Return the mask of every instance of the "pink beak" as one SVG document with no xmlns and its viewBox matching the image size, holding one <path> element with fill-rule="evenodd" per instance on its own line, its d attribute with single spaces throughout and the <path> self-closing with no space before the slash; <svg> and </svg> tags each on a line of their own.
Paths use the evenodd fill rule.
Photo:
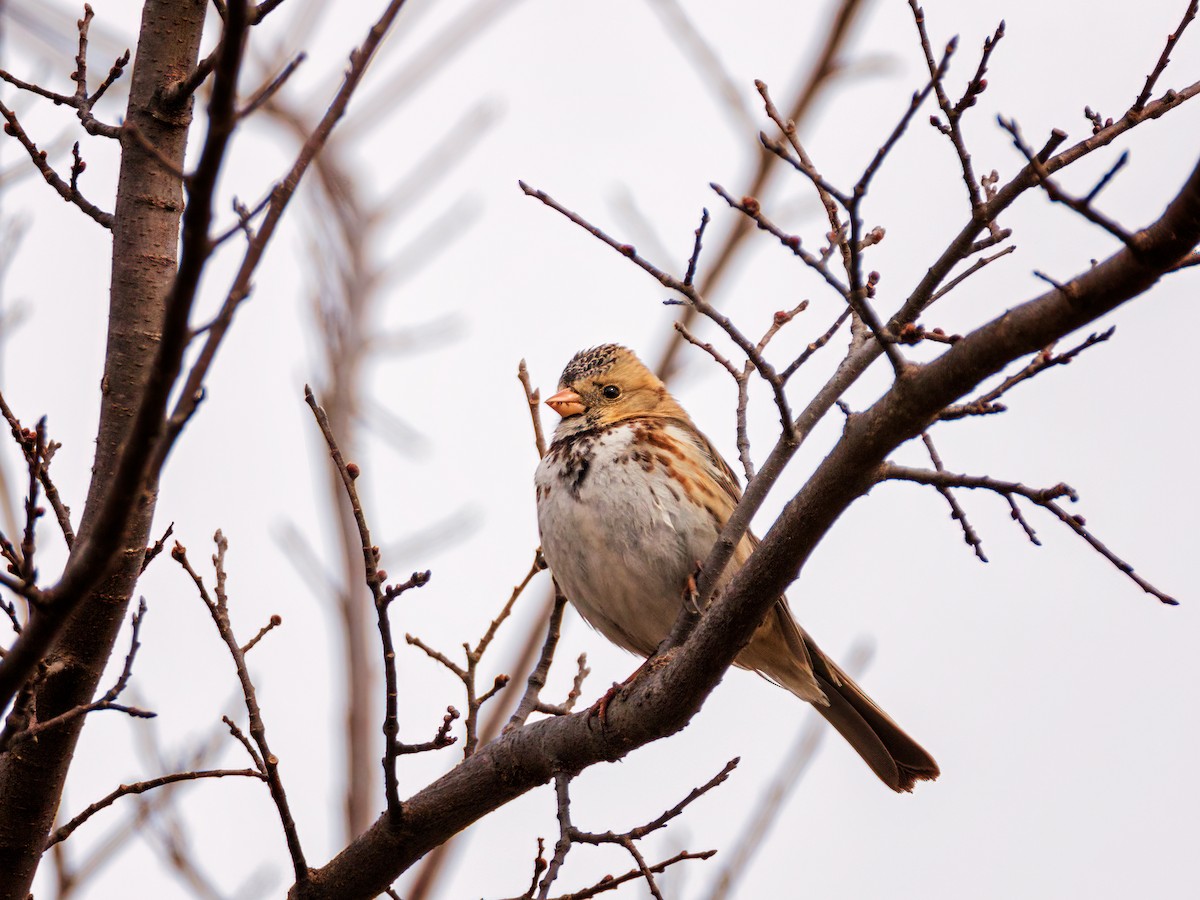
<svg viewBox="0 0 1200 900">
<path fill-rule="evenodd" d="M 568 388 L 560 391 L 547 399 L 545 403 L 563 418 L 583 413 L 585 408 L 580 395 Z"/>
</svg>

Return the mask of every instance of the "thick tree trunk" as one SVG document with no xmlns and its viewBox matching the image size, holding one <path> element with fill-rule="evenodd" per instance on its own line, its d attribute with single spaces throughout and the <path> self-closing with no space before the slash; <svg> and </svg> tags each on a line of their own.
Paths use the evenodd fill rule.
<svg viewBox="0 0 1200 900">
<path fill-rule="evenodd" d="M 176 274 L 180 218 L 184 205 L 181 181 L 126 131 L 115 207 L 109 326 L 96 454 L 88 497 L 79 529 L 80 547 L 92 528 L 160 341 L 163 303 Z M 37 693 L 37 716 L 42 721 L 91 700 L 121 625 L 141 567 L 154 510 L 156 491 L 148 488 L 138 505 L 123 545 L 118 567 L 84 602 L 62 634 L 50 658 L 46 676 Z M 53 822 L 76 743 L 86 717 L 23 744 L 0 759 L 0 900 L 23 900 L 28 896 L 45 840 Z M 159 100 L 164 87 L 188 74 L 196 65 L 207 0 L 148 0 L 144 5 L 126 119 L 177 168 L 182 170 L 192 104 L 167 110 Z"/>
</svg>

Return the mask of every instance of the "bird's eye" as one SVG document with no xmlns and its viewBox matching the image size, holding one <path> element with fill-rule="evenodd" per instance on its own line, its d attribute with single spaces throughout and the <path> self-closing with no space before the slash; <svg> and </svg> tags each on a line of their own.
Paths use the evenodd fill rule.
<svg viewBox="0 0 1200 900">
<path fill-rule="evenodd" d="M 611 384 L 603 387 L 602 392 L 603 396 L 608 399 L 613 400 L 619 397 L 621 393 L 620 388 L 616 385 Z"/>
</svg>

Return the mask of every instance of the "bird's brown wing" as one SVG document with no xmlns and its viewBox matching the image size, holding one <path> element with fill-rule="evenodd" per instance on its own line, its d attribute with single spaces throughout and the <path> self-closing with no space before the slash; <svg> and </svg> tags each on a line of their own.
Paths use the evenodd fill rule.
<svg viewBox="0 0 1200 900">
<path fill-rule="evenodd" d="M 735 662 L 740 667 L 751 669 L 814 704 L 820 713 L 837 729 L 882 781 L 895 791 L 910 791 L 918 780 L 934 780 L 940 772 L 933 758 L 891 719 L 845 672 L 824 654 L 807 633 L 797 624 L 784 597 L 780 597 Z M 699 450 L 708 458 L 730 504 L 726 518 L 743 496 L 736 475 L 709 440 L 689 422 L 685 423 Z M 735 552 L 729 572 L 737 571 L 760 541 L 748 530 Z"/>
</svg>

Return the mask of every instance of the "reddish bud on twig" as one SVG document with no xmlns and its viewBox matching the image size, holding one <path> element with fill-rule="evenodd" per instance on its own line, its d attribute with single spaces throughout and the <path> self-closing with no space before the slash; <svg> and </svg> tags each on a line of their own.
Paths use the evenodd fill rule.
<svg viewBox="0 0 1200 900">
<path fill-rule="evenodd" d="M 379 583 L 385 582 L 387 578 L 387 571 L 383 569 L 379 569 L 376 574 L 376 578 Z"/>
<path fill-rule="evenodd" d="M 182 561 L 186 556 L 186 548 L 178 541 L 176 541 L 171 551 L 172 558 L 177 561 Z"/>
<path fill-rule="evenodd" d="M 357 479 L 361 473 L 360 467 L 354 462 L 346 463 L 346 472 L 351 479 Z"/>
<path fill-rule="evenodd" d="M 636 249 L 633 245 L 627 244 L 623 244 L 619 246 L 619 252 L 628 257 L 632 257 L 636 255 Z"/>
<path fill-rule="evenodd" d="M 279 627 L 282 623 L 282 618 L 277 614 L 275 614 L 270 617 L 269 622 L 272 627 Z"/>
<path fill-rule="evenodd" d="M 747 195 L 742 197 L 742 205 L 748 214 L 755 215 L 760 211 L 760 206 L 759 202 L 755 197 Z"/>
</svg>

